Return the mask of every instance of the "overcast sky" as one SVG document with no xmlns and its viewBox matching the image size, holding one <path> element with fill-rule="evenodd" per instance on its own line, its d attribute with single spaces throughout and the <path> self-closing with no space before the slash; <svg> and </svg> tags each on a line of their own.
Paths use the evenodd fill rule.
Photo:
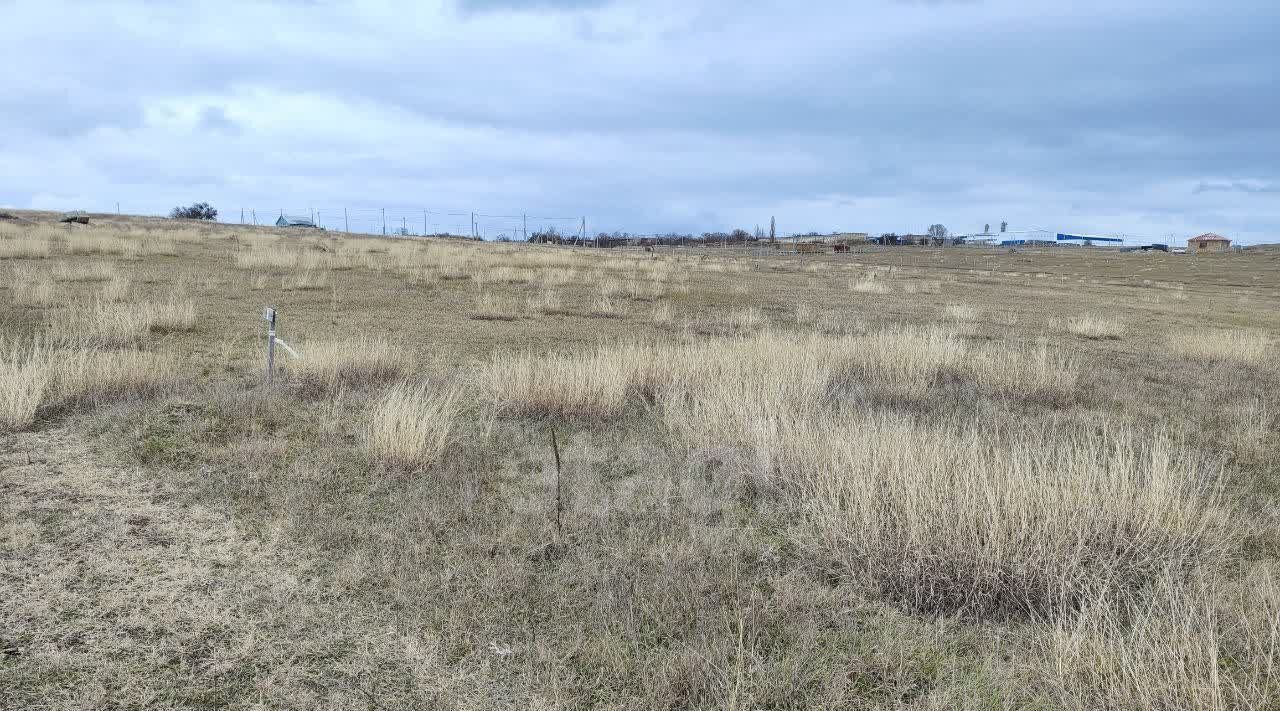
<svg viewBox="0 0 1280 711">
<path fill-rule="evenodd" d="M 422 209 L 587 217 L 589 231 L 701 231 L 764 225 L 776 214 L 780 231 L 920 231 L 937 221 L 962 234 L 1008 219 L 1010 227 L 1184 238 L 1210 229 L 1248 241 L 1280 241 L 1280 4 L 1273 0 L 1074 0 L 899 0 L 822 2 L 499 0 L 444 2 L 78 2 L 0 0 L 0 204 L 17 207 L 163 213 L 175 204 L 207 199 L 234 221 L 242 207 L 269 213 L 350 206 L 361 220 L 383 205 L 420 231 Z"/>
</svg>

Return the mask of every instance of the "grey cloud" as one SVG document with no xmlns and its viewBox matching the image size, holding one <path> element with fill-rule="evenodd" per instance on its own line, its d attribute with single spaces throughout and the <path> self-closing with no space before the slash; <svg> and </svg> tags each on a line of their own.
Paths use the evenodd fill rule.
<svg viewBox="0 0 1280 711">
<path fill-rule="evenodd" d="M 14 54 L 19 64 L 1 77 L 0 129 L 47 138 L 46 147 L 77 152 L 98 175 L 125 177 L 144 198 L 150 173 L 155 193 L 194 174 L 218 198 L 243 202 L 311 199 L 305 189 L 339 200 L 456 201 L 464 206 L 524 207 L 526 202 L 590 213 L 603 229 L 720 228 L 695 222 L 799 205 L 826 205 L 788 220 L 807 228 L 866 219 L 865 229 L 899 229 L 900 224 L 981 220 L 988 211 L 1048 220 L 1070 212 L 1083 230 L 1176 228 L 1253 210 L 1257 232 L 1271 230 L 1278 209 L 1261 201 L 1280 180 L 1280 86 L 1271 70 L 1280 60 L 1269 29 L 1280 23 L 1280 7 L 1248 0 L 1210 8 L 1192 0 L 1142 1 L 1117 9 L 1099 0 L 1044 10 L 1004 0 L 980 2 L 730 3 L 635 2 L 472 0 L 456 5 L 462 18 L 408 4 L 385 9 L 319 3 L 300 14 L 295 7 L 237 3 L 190 18 L 146 4 L 121 3 L 109 19 L 84 20 L 87 43 L 73 23 L 66 34 L 40 33 L 53 11 L 33 2 L 15 4 L 32 40 Z M 321 97 L 364 117 L 397 117 L 373 130 L 321 115 L 281 117 L 293 128 L 277 134 L 231 108 L 238 101 L 270 113 L 276 96 Z M 145 121 L 144 107 L 187 102 L 204 107 L 196 126 L 210 146 L 197 148 Z M 49 172 L 43 185 L 0 191 L 0 203 L 82 180 L 90 192 L 94 178 Z M 189 20 L 207 30 L 177 45 L 172 32 Z M 86 140 L 101 127 L 120 134 L 115 140 Z M 23 76 L 42 76 L 43 93 L 32 90 Z"/>
</svg>

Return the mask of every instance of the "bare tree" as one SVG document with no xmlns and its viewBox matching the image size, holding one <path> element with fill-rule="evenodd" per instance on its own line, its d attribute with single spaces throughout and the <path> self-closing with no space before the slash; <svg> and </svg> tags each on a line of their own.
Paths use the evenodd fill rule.
<svg viewBox="0 0 1280 711">
<path fill-rule="evenodd" d="M 990 223 L 984 224 L 984 234 L 990 234 L 990 224 L 988 224 Z"/>
<path fill-rule="evenodd" d="M 946 227 L 941 224 L 934 224 L 929 227 L 928 232 L 932 242 L 936 244 L 944 244 L 947 238 L 949 233 Z"/>
<path fill-rule="evenodd" d="M 1008 223 L 1007 221 L 1002 221 L 1000 225 L 1000 231 L 1001 233 L 1005 233 L 1007 231 Z"/>
<path fill-rule="evenodd" d="M 769 235 L 770 242 L 776 242 L 776 225 L 775 218 L 771 216 Z"/>
</svg>

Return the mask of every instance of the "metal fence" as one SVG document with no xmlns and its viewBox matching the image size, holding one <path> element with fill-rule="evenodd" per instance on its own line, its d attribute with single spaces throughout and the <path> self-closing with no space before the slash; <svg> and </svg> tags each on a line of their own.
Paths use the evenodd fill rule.
<svg viewBox="0 0 1280 711">
<path fill-rule="evenodd" d="M 359 234 L 416 236 L 440 234 L 458 235 L 490 240 L 500 239 L 525 240 L 532 234 L 551 231 L 567 237 L 586 239 L 587 217 L 549 216 L 537 213 L 499 214 L 492 212 L 434 209 L 418 207 L 386 207 L 312 206 L 304 208 L 239 208 L 237 213 L 220 213 L 220 221 L 250 225 L 272 226 L 281 223 L 309 224 L 329 230 Z"/>
</svg>

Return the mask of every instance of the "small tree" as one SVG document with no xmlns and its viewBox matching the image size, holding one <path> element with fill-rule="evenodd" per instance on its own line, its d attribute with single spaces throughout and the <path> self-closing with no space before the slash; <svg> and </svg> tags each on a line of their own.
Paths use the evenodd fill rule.
<svg viewBox="0 0 1280 711">
<path fill-rule="evenodd" d="M 1000 225 L 1000 231 L 1001 233 L 1005 233 L 1007 231 L 1008 223 L 1007 221 L 1002 221 Z"/>
<path fill-rule="evenodd" d="M 984 234 L 990 234 L 990 227 L 989 223 L 985 224 L 984 225 Z"/>
<path fill-rule="evenodd" d="M 217 218 L 217 210 L 205 202 L 199 202 L 186 207 L 174 207 L 169 216 L 173 219 L 214 220 Z"/>
<path fill-rule="evenodd" d="M 949 233 L 946 227 L 940 223 L 929 226 L 928 233 L 932 241 L 936 244 L 944 244 Z"/>
</svg>

